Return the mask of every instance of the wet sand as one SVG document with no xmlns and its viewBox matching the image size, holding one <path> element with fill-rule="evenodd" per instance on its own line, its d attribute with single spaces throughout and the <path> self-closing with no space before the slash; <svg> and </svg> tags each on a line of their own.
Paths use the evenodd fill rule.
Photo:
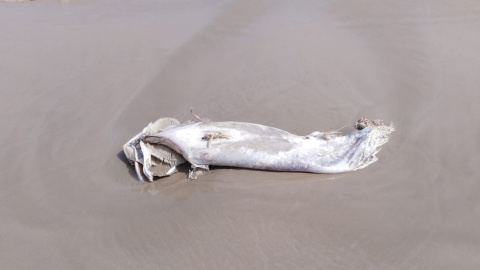
<svg viewBox="0 0 480 270">
<path fill-rule="evenodd" d="M 0 263 L 3 269 L 451 269 L 477 269 L 480 264 L 480 126 L 480 75 L 480 5 L 475 1 L 305 1 L 300 4 L 287 1 L 118 1 L 0 3 L 0 127 L 2 187 L 0 191 Z M 134 169 L 126 164 L 121 145 L 158 117 L 174 117 L 182 121 L 190 119 L 189 108 L 210 119 L 252 122 L 281 128 L 297 134 L 336 129 L 351 124 L 360 117 L 392 120 L 398 129 L 379 154 L 380 161 L 360 171 L 335 175 L 268 172 L 218 167 L 197 180 L 187 183 L 185 171 L 145 185 L 136 182 Z"/>
</svg>

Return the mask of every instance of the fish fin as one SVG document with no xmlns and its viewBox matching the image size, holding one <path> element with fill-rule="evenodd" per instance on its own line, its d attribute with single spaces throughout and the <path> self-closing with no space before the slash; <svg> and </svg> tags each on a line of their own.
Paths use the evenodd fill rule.
<svg viewBox="0 0 480 270">
<path fill-rule="evenodd" d="M 395 131 L 393 124 L 389 125 L 386 125 L 382 122 L 378 120 L 372 121 L 363 118 L 355 123 L 355 127 L 365 132 L 364 138 L 354 147 L 352 148 L 351 152 L 347 154 L 348 158 L 348 164 L 355 170 L 363 168 L 378 160 L 376 155 L 380 150 L 382 145 L 386 143 L 389 139 L 393 131 Z"/>
<path fill-rule="evenodd" d="M 211 145 L 214 140 L 219 139 L 226 139 L 230 138 L 229 136 L 220 132 L 208 132 L 202 137 L 202 141 L 203 140 L 207 141 L 207 148 L 210 148 Z"/>
<path fill-rule="evenodd" d="M 209 165 L 203 165 L 191 164 L 192 171 L 191 169 L 189 172 L 188 177 L 188 181 L 197 179 L 199 175 L 208 171 L 209 171 Z M 197 171 L 199 168 L 203 170 L 204 171 Z"/>
<path fill-rule="evenodd" d="M 197 114 L 193 112 L 193 107 L 192 109 L 191 107 L 190 112 L 198 121 L 205 123 L 209 123 L 214 122 L 209 119 L 204 117 L 202 117 L 198 116 Z"/>
</svg>

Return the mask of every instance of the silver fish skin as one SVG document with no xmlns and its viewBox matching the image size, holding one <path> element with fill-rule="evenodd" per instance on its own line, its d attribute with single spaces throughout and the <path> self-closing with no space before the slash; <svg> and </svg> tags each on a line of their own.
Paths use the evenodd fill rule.
<svg viewBox="0 0 480 270">
<path fill-rule="evenodd" d="M 356 170 L 367 166 L 377 160 L 376 156 L 380 146 L 387 142 L 390 134 L 394 130 L 393 126 L 368 126 L 360 130 L 356 130 L 344 136 L 332 135 L 318 131 L 306 136 L 298 136 L 283 130 L 258 124 L 238 122 L 198 122 L 189 124 L 180 125 L 144 138 L 144 142 L 155 144 L 161 144 L 169 147 L 181 155 L 195 167 L 208 167 L 209 165 L 241 167 L 245 168 L 276 171 L 292 171 L 318 173 L 338 173 Z"/>
</svg>

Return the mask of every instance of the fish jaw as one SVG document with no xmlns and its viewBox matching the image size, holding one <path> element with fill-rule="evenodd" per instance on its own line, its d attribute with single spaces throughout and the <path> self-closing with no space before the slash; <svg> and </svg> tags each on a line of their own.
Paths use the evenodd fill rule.
<svg viewBox="0 0 480 270">
<path fill-rule="evenodd" d="M 143 155 L 141 155 L 140 150 L 140 141 L 143 137 L 143 133 L 141 132 L 140 132 L 129 140 L 128 142 L 123 145 L 123 150 L 126 157 L 129 162 L 132 166 L 135 162 L 139 162 L 143 164 Z"/>
<path fill-rule="evenodd" d="M 124 153 L 128 161 L 134 166 L 139 180 L 144 182 L 144 175 L 150 182 L 155 177 L 169 176 L 177 171 L 176 166 L 185 162 L 182 156 L 178 154 L 166 146 L 152 146 L 142 141 L 148 136 L 174 127 L 181 124 L 175 118 L 161 118 L 156 121 L 151 123 L 135 136 L 128 141 L 123 147 Z"/>
</svg>

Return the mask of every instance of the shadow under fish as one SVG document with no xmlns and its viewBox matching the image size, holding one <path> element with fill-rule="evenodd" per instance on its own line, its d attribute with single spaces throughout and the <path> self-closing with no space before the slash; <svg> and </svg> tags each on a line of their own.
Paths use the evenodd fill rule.
<svg viewBox="0 0 480 270">
<path fill-rule="evenodd" d="M 378 159 L 376 155 L 382 145 L 386 143 L 394 129 L 393 125 L 386 125 L 378 120 L 372 121 L 362 118 L 354 124 L 355 130 L 346 135 L 340 135 L 338 131 L 328 132 L 321 132 L 317 131 L 305 136 L 298 136 L 283 130 L 258 124 L 238 122 L 215 122 L 197 117 L 200 122 L 188 122 L 181 124 L 178 120 L 171 118 L 161 118 L 150 124 L 123 146 L 124 152 L 127 158 L 135 167 L 139 180 L 144 182 L 144 175 L 150 182 L 156 177 L 169 176 L 177 171 L 177 166 L 184 163 L 190 163 L 192 168 L 189 174 L 188 179 L 195 179 L 198 171 L 208 171 L 210 165 L 239 167 L 262 170 L 320 173 L 338 173 L 352 171 L 366 167 Z"/>
</svg>

